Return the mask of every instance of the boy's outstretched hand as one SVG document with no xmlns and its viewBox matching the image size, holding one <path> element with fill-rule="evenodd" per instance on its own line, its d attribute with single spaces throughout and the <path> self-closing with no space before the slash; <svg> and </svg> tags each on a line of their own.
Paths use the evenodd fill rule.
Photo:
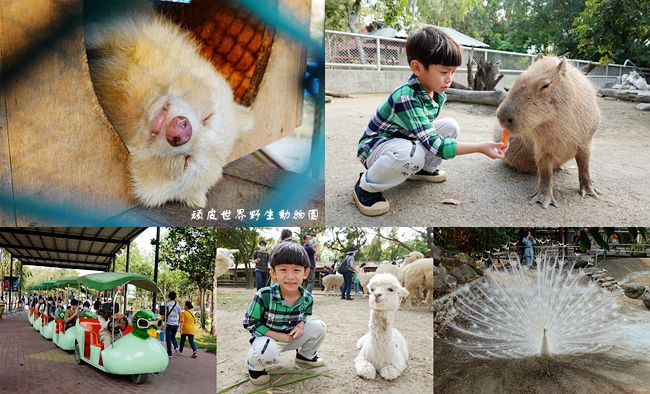
<svg viewBox="0 0 650 394">
<path fill-rule="evenodd" d="M 488 141 L 480 144 L 483 146 L 480 152 L 493 159 L 504 159 L 505 153 L 509 147 L 509 142 L 494 142 Z"/>
</svg>

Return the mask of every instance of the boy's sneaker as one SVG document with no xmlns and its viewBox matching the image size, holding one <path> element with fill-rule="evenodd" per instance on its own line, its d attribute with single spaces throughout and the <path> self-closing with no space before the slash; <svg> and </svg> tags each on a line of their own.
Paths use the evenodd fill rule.
<svg viewBox="0 0 650 394">
<path fill-rule="evenodd" d="M 248 370 L 250 381 L 255 385 L 263 385 L 267 384 L 270 380 L 270 375 L 265 371 L 267 370 L 260 371 L 256 371 Z"/>
<path fill-rule="evenodd" d="M 431 172 L 422 169 L 408 178 L 408 179 L 412 180 L 429 181 L 427 182 L 439 183 L 444 182 L 447 178 L 447 172 L 437 169 L 435 171 Z"/>
<path fill-rule="evenodd" d="M 322 359 L 315 355 L 312 359 L 309 359 L 299 354 L 297 350 L 296 351 L 296 356 L 295 363 L 315 367 L 324 365 L 324 363 Z"/>
<path fill-rule="evenodd" d="M 363 190 L 360 186 L 360 180 L 364 173 L 361 173 L 354 187 L 353 198 L 355 204 L 361 213 L 367 216 L 377 216 L 382 215 L 388 212 L 390 207 L 388 203 L 381 192 L 376 192 L 374 193 Z"/>
</svg>

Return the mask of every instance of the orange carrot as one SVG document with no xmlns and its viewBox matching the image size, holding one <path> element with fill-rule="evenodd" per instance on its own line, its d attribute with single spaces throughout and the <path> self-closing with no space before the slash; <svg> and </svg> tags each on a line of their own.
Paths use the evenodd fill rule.
<svg viewBox="0 0 650 394">
<path fill-rule="evenodd" d="M 509 141 L 509 133 L 508 129 L 503 128 L 502 130 L 502 134 L 501 139 L 502 144 L 507 144 Z"/>
</svg>

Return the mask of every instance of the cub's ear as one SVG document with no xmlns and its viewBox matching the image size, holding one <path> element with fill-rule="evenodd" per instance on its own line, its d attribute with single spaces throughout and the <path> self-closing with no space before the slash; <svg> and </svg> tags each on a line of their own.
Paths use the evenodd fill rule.
<svg viewBox="0 0 650 394">
<path fill-rule="evenodd" d="M 562 57 L 559 60 L 557 67 L 557 71 L 556 72 L 561 76 L 563 76 L 566 72 L 567 67 L 567 63 L 566 58 Z"/>
<path fill-rule="evenodd" d="M 544 58 L 544 55 L 541 53 L 539 53 L 539 55 L 538 53 L 534 59 L 534 62 L 536 62 Z"/>
</svg>

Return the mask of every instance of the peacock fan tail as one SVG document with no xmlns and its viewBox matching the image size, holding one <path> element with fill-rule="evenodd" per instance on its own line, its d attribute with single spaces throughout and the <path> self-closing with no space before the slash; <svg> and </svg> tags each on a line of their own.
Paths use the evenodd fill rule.
<svg viewBox="0 0 650 394">
<path fill-rule="evenodd" d="M 566 264 L 557 257 L 544 256 L 534 269 L 529 269 L 516 260 L 510 260 L 510 267 L 487 270 L 484 280 L 460 288 L 455 307 L 458 314 L 454 320 L 448 324 L 460 334 L 453 344 L 479 358 L 502 358 L 549 357 L 560 355 L 593 353 L 605 351 L 621 342 L 627 320 L 624 315 L 620 314 L 616 295 L 586 280 L 585 271 Z"/>
</svg>

